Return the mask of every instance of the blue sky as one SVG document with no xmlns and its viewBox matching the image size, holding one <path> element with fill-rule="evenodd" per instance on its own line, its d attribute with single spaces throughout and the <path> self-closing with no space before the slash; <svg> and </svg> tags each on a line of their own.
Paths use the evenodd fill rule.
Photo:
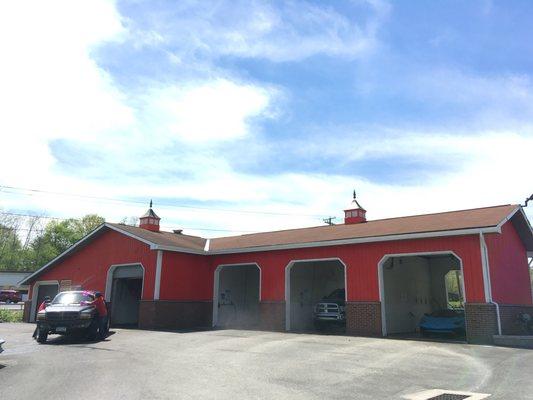
<svg viewBox="0 0 533 400">
<path fill-rule="evenodd" d="M 153 198 L 166 228 L 185 227 L 191 232 L 213 237 L 213 232 L 201 228 L 253 231 L 321 224 L 321 217 L 336 216 L 339 221 L 355 187 L 370 219 L 519 202 L 533 191 L 532 157 L 533 151 L 533 3 L 526 1 L 273 1 L 98 1 L 3 2 L 0 8 L 0 43 L 6 62 L 0 66 L 0 105 L 6 116 L 0 123 L 10 151 L 1 161 L 0 185 L 141 201 Z M 111 221 L 145 212 L 142 205 L 46 194 L 0 193 L 1 209 L 69 217 L 95 211 Z"/>
</svg>

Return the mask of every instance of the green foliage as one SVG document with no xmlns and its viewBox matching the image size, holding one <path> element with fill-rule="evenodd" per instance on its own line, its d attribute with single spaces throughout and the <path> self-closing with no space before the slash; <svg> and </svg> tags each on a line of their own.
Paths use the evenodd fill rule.
<svg viewBox="0 0 533 400">
<path fill-rule="evenodd" d="M 44 229 L 39 231 L 40 233 L 32 237 L 28 237 L 24 245 L 17 234 L 17 229 L 21 224 L 17 222 L 10 221 L 9 225 L 0 225 L 0 270 L 36 270 L 63 252 L 86 235 L 105 222 L 104 218 L 94 214 L 84 216 L 82 219 L 69 219 L 61 221 L 53 221 L 47 224 Z"/>
<path fill-rule="evenodd" d="M 84 216 L 81 220 L 73 219 L 69 219 L 61 221 L 53 221 L 48 224 L 43 235 L 35 240 L 32 244 L 32 248 L 35 253 L 40 255 L 35 259 L 39 265 L 45 260 L 49 260 L 60 254 L 100 225 L 105 222 L 103 218 L 93 214 Z"/>
<path fill-rule="evenodd" d="M 13 228 L 7 225 L 2 224 L 0 227 L 0 266 L 5 265 L 19 265 L 21 260 L 21 256 L 22 244 L 20 240 L 17 235 L 17 231 Z"/>
<path fill-rule="evenodd" d="M 22 322 L 23 316 L 23 311 L 21 310 L 12 310 L 0 309 L 0 323 L 3 322 Z"/>
</svg>

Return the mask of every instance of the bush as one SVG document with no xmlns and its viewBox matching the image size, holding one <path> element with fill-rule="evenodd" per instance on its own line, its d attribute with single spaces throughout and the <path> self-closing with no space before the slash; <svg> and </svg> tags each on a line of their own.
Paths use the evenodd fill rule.
<svg viewBox="0 0 533 400">
<path fill-rule="evenodd" d="M 0 323 L 3 322 L 22 322 L 23 316 L 23 311 L 21 310 L 12 310 L 0 309 Z"/>
</svg>

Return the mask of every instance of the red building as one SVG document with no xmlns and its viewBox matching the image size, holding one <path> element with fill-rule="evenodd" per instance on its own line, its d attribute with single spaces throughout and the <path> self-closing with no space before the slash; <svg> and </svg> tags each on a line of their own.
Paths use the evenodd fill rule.
<svg viewBox="0 0 533 400">
<path fill-rule="evenodd" d="M 273 330 L 307 330 L 312 328 L 313 306 L 331 291 L 342 288 L 346 295 L 346 333 L 354 335 L 384 336 L 417 332 L 420 319 L 424 314 L 456 304 L 464 304 L 467 338 L 473 342 L 491 342 L 493 333 L 517 333 L 516 314 L 523 309 L 533 313 L 532 294 L 527 257 L 533 255 L 533 230 L 520 205 L 510 205 L 370 221 L 366 221 L 366 212 L 355 199 L 345 212 L 345 224 L 279 231 L 210 239 L 186 235 L 180 231 L 164 232 L 159 230 L 159 218 L 151 208 L 140 220 L 140 227 L 105 223 L 25 280 L 31 287 L 27 318 L 34 320 L 36 307 L 44 296 L 61 290 L 77 288 L 101 290 L 110 303 L 112 320 L 115 325 L 128 324 L 153 329 L 176 329 L 214 327 L 246 327 Z"/>
</svg>

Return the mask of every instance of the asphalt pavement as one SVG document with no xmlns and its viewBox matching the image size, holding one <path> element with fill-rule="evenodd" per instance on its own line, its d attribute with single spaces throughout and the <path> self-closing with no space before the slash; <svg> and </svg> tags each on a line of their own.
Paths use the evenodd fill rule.
<svg viewBox="0 0 533 400">
<path fill-rule="evenodd" d="M 279 333 L 255 331 L 227 330 L 180 333 L 116 329 L 107 340 L 93 343 L 72 341 L 52 335 L 49 344 L 40 345 L 31 339 L 33 324 L 0 324 L 0 337 L 6 339 L 5 352 L 0 355 L 0 399 L 129 399 L 350 399 L 402 399 L 418 392 L 436 389 L 492 394 L 489 399 L 533 399 L 533 350 L 462 344 L 389 339 L 379 339 L 326 335 Z"/>
</svg>

